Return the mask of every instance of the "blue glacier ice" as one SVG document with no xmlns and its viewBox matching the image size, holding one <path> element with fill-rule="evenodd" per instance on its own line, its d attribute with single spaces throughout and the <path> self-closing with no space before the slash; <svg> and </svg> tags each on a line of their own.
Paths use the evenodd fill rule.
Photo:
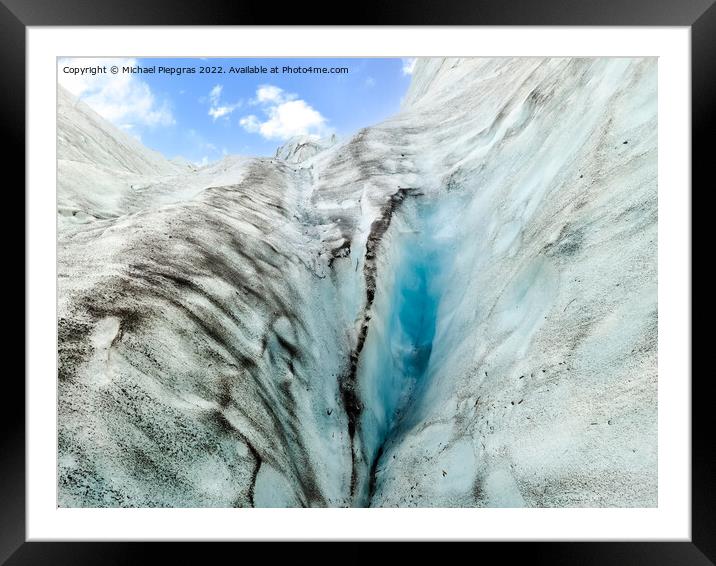
<svg viewBox="0 0 716 566">
<path fill-rule="evenodd" d="M 363 350 L 357 380 L 363 386 L 365 408 L 360 427 L 364 456 L 370 467 L 375 467 L 386 441 L 399 430 L 401 424 L 409 415 L 423 389 L 431 354 L 440 295 L 440 272 L 445 259 L 445 250 L 439 247 L 431 221 L 433 213 L 432 204 L 409 203 L 392 222 L 402 224 L 387 244 L 392 248 L 388 251 L 392 270 L 387 283 L 379 287 L 374 305 L 371 328 Z"/>
</svg>

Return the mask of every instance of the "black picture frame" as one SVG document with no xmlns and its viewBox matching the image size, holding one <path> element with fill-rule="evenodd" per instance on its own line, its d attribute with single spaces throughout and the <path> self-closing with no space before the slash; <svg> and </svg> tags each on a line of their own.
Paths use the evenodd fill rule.
<svg viewBox="0 0 716 566">
<path fill-rule="evenodd" d="M 707 190 L 707 168 L 712 159 L 708 137 L 715 131 L 714 104 L 716 97 L 716 7 L 713 0 L 545 0 L 479 0 L 435 0 L 363 1 L 353 14 L 341 2 L 328 7 L 294 3 L 279 8 L 269 2 L 213 0 L 194 2 L 187 0 L 54 0 L 0 0 L 0 72 L 5 82 L 0 88 L 0 115 L 6 146 L 5 159 L 7 174 L 17 176 L 5 188 L 25 186 L 25 173 L 20 164 L 25 162 L 25 30 L 29 26 L 115 25 L 264 25 L 305 24 L 340 25 L 349 13 L 352 25 L 518 25 L 583 26 L 687 26 L 691 28 L 692 82 L 692 184 Z M 716 563 L 716 458 L 711 434 L 715 421 L 709 389 L 710 374 L 705 373 L 692 378 L 692 538 L 690 542 L 483 543 L 471 552 L 474 559 L 487 558 L 496 552 L 518 563 L 524 560 L 534 564 L 654 564 L 699 565 Z M 163 563 L 213 560 L 213 554 L 227 550 L 226 545 L 199 543 L 141 543 L 25 542 L 25 426 L 24 385 L 18 372 L 4 371 L 3 386 L 5 400 L 0 415 L 0 562 L 9 565 L 34 564 L 132 564 L 159 560 Z M 323 558 L 291 549 L 295 556 L 303 555 L 308 562 L 375 560 L 375 548 L 346 553 L 344 547 L 318 551 Z"/>
</svg>

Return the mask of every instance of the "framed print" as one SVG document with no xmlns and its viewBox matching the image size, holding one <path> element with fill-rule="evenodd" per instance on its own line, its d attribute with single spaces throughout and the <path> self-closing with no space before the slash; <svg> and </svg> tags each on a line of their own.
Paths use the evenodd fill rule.
<svg viewBox="0 0 716 566">
<path fill-rule="evenodd" d="M 254 4 L 204 6 L 155 2 L 136 6 L 2 1 L 3 113 L 10 136 L 8 162 L 26 188 L 26 367 L 24 387 L 16 378 L 6 413 L 2 468 L 2 557 L 8 564 L 148 561 L 148 546 L 173 559 L 206 558 L 207 546 L 171 542 L 322 541 L 468 541 L 542 563 L 710 564 L 716 559 L 712 494 L 714 471 L 706 381 L 691 372 L 691 184 L 702 183 L 713 117 L 715 9 L 709 1 L 631 5 L 450 3 L 443 7 L 394 4 L 369 10 L 350 26 L 297 13 L 296 26 Z"/>
</svg>

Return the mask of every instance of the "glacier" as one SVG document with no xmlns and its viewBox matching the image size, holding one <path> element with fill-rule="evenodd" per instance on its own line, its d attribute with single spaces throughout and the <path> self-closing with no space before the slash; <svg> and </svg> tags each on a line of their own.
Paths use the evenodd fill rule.
<svg viewBox="0 0 716 566">
<path fill-rule="evenodd" d="M 58 87 L 58 505 L 66 507 L 646 507 L 657 505 L 657 60 L 653 58 L 419 58 L 399 114 L 344 139 L 294 138 L 269 157 L 228 156 L 203 168 L 152 152 Z"/>
</svg>

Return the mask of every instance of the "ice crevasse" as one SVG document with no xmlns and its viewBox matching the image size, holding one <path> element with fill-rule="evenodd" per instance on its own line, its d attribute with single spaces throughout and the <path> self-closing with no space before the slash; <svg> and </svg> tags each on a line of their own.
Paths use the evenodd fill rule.
<svg viewBox="0 0 716 566">
<path fill-rule="evenodd" d="M 517 59 L 419 59 L 400 113 L 345 140 L 291 140 L 271 158 L 228 158 L 200 169 L 163 160 L 102 120 L 88 108 L 61 91 L 58 115 L 58 183 L 59 505 L 64 506 L 656 506 L 657 294 L 656 59 Z"/>
</svg>

